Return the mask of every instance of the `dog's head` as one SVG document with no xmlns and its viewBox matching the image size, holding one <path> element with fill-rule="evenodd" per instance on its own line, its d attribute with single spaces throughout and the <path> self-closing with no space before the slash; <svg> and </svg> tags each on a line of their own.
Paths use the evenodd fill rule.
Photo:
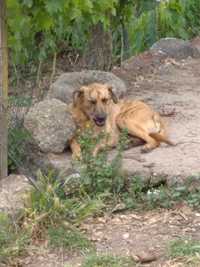
<svg viewBox="0 0 200 267">
<path fill-rule="evenodd" d="M 111 104 L 119 102 L 116 96 L 113 92 L 112 90 L 112 86 L 105 84 L 94 83 L 87 86 L 82 87 L 78 90 L 74 92 L 73 97 L 74 106 L 78 106 L 90 120 L 94 121 L 96 125 L 101 127 L 104 126 L 109 112 Z"/>
</svg>

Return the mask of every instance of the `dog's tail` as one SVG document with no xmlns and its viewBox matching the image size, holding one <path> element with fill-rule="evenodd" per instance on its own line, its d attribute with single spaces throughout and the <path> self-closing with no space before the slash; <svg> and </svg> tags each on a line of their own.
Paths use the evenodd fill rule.
<svg viewBox="0 0 200 267">
<path fill-rule="evenodd" d="M 160 114 L 156 113 L 153 115 L 153 119 L 156 127 L 149 133 L 150 136 L 156 140 L 156 141 L 165 143 L 172 146 L 175 146 L 176 144 L 167 138 L 169 137 L 166 136 L 166 132 L 165 125 L 162 119 L 159 115 Z"/>
</svg>

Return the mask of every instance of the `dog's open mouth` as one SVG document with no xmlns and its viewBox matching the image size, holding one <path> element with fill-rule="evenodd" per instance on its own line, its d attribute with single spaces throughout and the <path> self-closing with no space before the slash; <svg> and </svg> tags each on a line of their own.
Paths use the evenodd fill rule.
<svg viewBox="0 0 200 267">
<path fill-rule="evenodd" d="M 101 127 L 105 125 L 105 119 L 103 118 L 94 118 L 94 121 L 97 126 Z"/>
</svg>

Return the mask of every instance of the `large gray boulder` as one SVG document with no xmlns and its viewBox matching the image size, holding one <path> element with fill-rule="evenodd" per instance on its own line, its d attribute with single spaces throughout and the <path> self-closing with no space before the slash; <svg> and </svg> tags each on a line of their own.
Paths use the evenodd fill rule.
<svg viewBox="0 0 200 267">
<path fill-rule="evenodd" d="M 178 60 L 184 59 L 190 56 L 191 57 L 200 57 L 200 53 L 196 47 L 191 44 L 191 42 L 180 39 L 174 38 L 163 38 L 161 39 L 155 43 L 153 45 L 150 50 L 150 51 L 155 52 L 160 52 L 164 54 L 165 56 L 177 59 Z"/>
<path fill-rule="evenodd" d="M 56 98 L 66 103 L 71 103 L 72 99 L 72 95 L 74 91 L 80 88 L 81 86 L 96 82 L 103 83 L 108 83 L 113 86 L 113 90 L 118 97 L 120 97 L 124 96 L 127 91 L 127 89 L 125 83 L 119 78 L 115 75 L 109 72 L 88 70 L 90 71 L 88 71 L 76 72 L 66 73 L 62 75 L 53 83 L 47 96 L 47 98 Z"/>
<path fill-rule="evenodd" d="M 25 116 L 24 124 L 25 128 L 29 131 L 32 137 L 34 142 L 39 148 L 42 152 L 47 153 L 51 152 L 54 153 L 61 153 L 65 148 L 69 140 L 73 135 L 76 128 L 73 120 L 72 119 L 71 115 L 67 110 L 67 105 L 57 99 L 47 99 L 34 105 Z"/>
</svg>

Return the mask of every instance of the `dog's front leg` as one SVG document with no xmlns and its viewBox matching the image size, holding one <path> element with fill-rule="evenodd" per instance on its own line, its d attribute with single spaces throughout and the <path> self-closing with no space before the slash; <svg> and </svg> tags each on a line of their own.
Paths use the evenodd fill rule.
<svg viewBox="0 0 200 267">
<path fill-rule="evenodd" d="M 93 156 L 96 157 L 96 156 L 100 150 L 104 149 L 106 146 L 105 144 L 100 144 L 96 146 L 93 152 Z"/>
<path fill-rule="evenodd" d="M 95 148 L 93 152 L 93 156 L 95 157 L 98 153 L 99 151 L 104 149 L 107 148 L 111 148 L 116 146 L 117 145 L 117 141 L 115 139 L 111 139 L 107 141 L 103 141 L 100 145 L 99 143 Z"/>
<path fill-rule="evenodd" d="M 80 159 L 81 155 L 81 148 L 79 144 L 75 138 L 72 138 L 70 142 L 70 146 L 72 153 L 72 159 L 74 160 L 76 159 Z"/>
</svg>

